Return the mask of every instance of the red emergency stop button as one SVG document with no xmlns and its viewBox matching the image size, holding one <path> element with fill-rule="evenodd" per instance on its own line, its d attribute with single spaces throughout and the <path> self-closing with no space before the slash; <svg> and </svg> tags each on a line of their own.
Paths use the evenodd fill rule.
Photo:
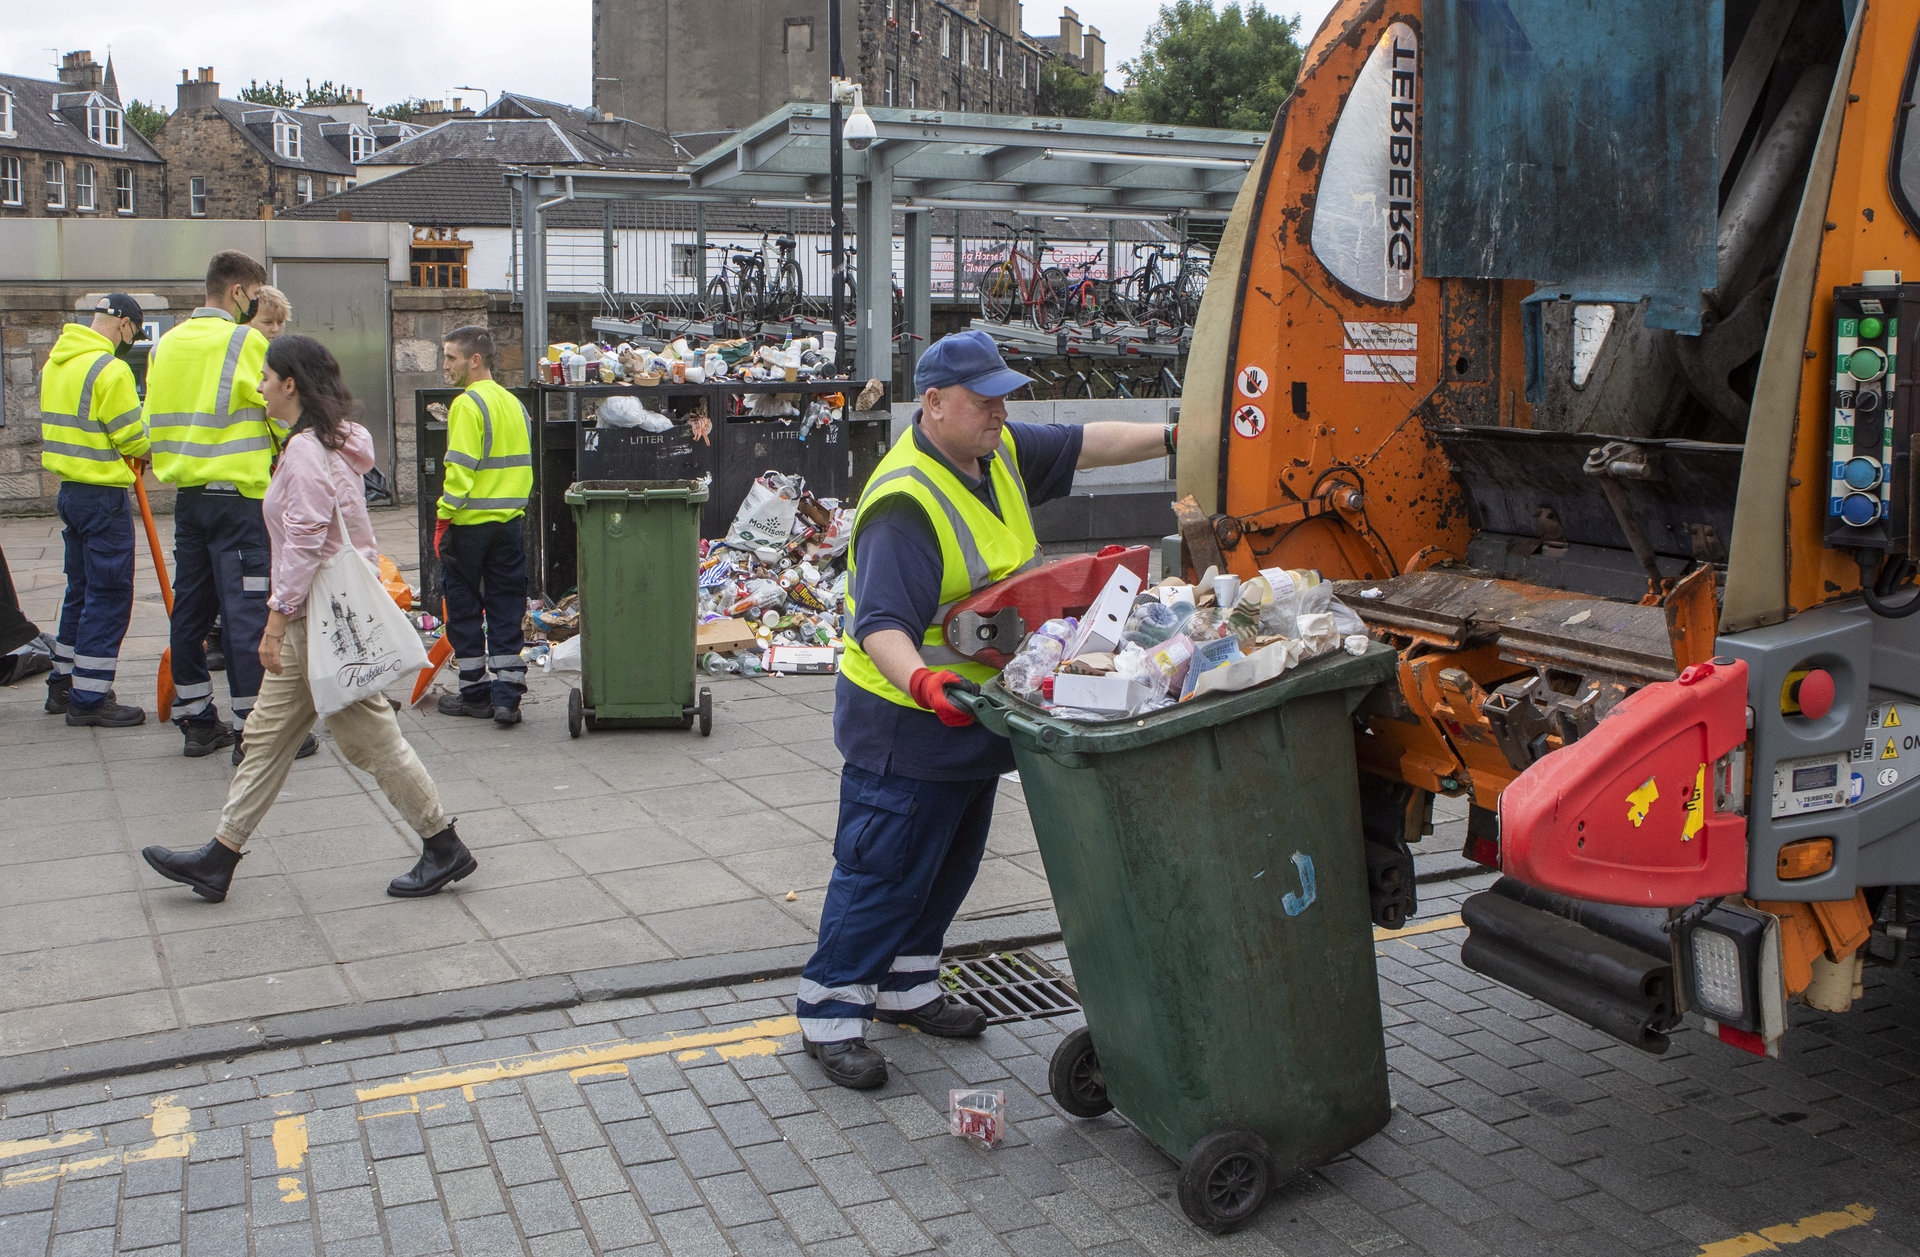
<svg viewBox="0 0 1920 1257">
<path fill-rule="evenodd" d="M 1799 706 L 1801 713 L 1808 718 L 1816 720 L 1824 718 L 1831 711 L 1835 697 L 1835 684 L 1830 674 L 1824 669 L 1811 669 L 1794 688 L 1793 695 Z"/>
</svg>

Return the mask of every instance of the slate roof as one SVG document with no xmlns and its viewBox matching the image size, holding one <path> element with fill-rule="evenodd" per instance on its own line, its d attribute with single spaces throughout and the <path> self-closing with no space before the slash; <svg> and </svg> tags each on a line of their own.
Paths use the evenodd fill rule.
<svg viewBox="0 0 1920 1257">
<path fill-rule="evenodd" d="M 445 161 L 479 159 L 515 165 L 588 166 L 622 169 L 670 169 L 691 154 L 665 132 L 633 121 L 507 92 L 476 116 L 446 121 L 417 136 L 382 150 L 375 164 L 421 166 Z"/>
<path fill-rule="evenodd" d="M 328 142 L 322 127 L 336 127 L 336 121 L 327 115 L 221 99 L 213 106 L 271 165 L 312 173 L 353 177 L 356 169 L 347 154 Z M 284 116 L 301 127 L 300 158 L 282 156 L 275 147 L 273 125 L 276 114 Z"/>
<path fill-rule="evenodd" d="M 105 162 L 165 164 L 163 157 L 122 117 L 123 148 L 114 148 L 93 142 L 87 135 L 86 99 L 94 93 L 76 90 L 61 82 L 38 80 L 0 73 L 0 88 L 14 95 L 14 136 L 0 139 L 0 149 L 41 151 L 93 157 Z M 120 104 L 110 93 L 102 90 L 99 94 L 118 109 Z"/>
</svg>

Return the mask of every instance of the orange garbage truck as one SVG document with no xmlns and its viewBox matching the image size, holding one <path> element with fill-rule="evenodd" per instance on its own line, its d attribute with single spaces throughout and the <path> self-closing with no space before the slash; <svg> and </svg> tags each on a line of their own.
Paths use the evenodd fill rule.
<svg viewBox="0 0 1920 1257">
<path fill-rule="evenodd" d="M 1794 1002 L 1840 1011 L 1857 998 L 1870 945 L 1905 946 L 1905 886 L 1920 882 L 1920 540 L 1912 522 L 1920 478 L 1920 0 L 1341 0 L 1308 46 L 1300 76 L 1225 227 L 1197 320 L 1180 421 L 1178 531 L 1188 572 L 1317 568 L 1400 658 L 1397 677 L 1354 715 L 1375 921 L 1400 926 L 1415 907 L 1411 857 L 1440 794 L 1468 802 L 1465 856 L 1504 875 L 1465 903 L 1464 963 L 1639 1047 L 1660 1052 L 1686 1013 L 1733 1047 L 1774 1053 Z"/>
</svg>

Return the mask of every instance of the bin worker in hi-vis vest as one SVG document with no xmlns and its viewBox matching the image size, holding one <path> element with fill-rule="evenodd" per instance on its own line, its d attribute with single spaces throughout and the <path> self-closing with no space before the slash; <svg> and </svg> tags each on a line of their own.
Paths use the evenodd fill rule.
<svg viewBox="0 0 1920 1257">
<path fill-rule="evenodd" d="M 448 384 L 465 390 L 448 409 L 444 488 L 438 505 L 434 547 L 441 564 L 446 610 L 446 630 L 454 650 L 460 690 L 437 699 L 440 714 L 492 719 L 501 728 L 520 723 L 527 666 L 521 656 L 527 585 L 523 518 L 532 488 L 531 421 L 519 400 L 491 377 L 496 345 L 488 329 L 469 325 L 448 333 L 443 340 L 443 371 Z"/>
<path fill-rule="evenodd" d="M 184 755 L 198 758 L 230 745 L 235 766 L 244 756 L 244 721 L 256 702 L 264 671 L 258 653 L 267 620 L 271 554 L 261 503 L 286 433 L 269 420 L 259 388 L 268 341 L 248 325 L 268 276 L 263 264 L 242 251 L 222 251 L 211 258 L 206 277 L 206 304 L 161 337 L 149 356 L 145 413 L 156 478 L 177 487 L 174 533 L 174 604 L 170 627 L 170 661 L 176 696 L 171 717 L 184 733 Z M 207 666 L 206 639 L 217 614 L 224 626 L 227 683 L 231 700 L 231 729 L 221 723 Z M 318 745 L 310 733 L 297 751 L 301 759 L 315 753 Z"/>
<path fill-rule="evenodd" d="M 876 467 L 859 501 L 849 555 L 844 658 L 835 698 L 835 742 L 844 757 L 834 868 L 823 905 L 817 950 L 803 971 L 796 1008 L 808 1051 L 833 1083 L 864 1090 L 886 1082 L 886 1062 L 864 1040 L 865 1023 L 875 1018 L 948 1038 L 979 1035 L 986 1013 L 943 992 L 937 980 L 944 935 L 972 885 L 984 852 L 999 776 L 1014 766 L 1010 746 L 946 696 L 949 685 L 972 689 L 997 671 L 946 649 L 941 624 L 950 605 L 1033 564 L 1039 553 L 1030 507 L 1069 494 L 1075 470 L 1143 461 L 1171 453 L 1173 427 L 1156 423 L 1098 422 L 1079 426 L 1008 423 L 1005 397 L 1033 381 L 1006 367 L 989 335 L 972 329 L 936 341 L 919 361 L 915 383 L 922 404 L 913 424 Z"/>
<path fill-rule="evenodd" d="M 135 538 L 128 491 L 140 465 L 150 452 L 132 369 L 120 358 L 134 341 L 145 338 L 142 310 L 130 295 L 112 292 L 97 303 L 90 324 L 68 323 L 52 349 L 41 381 L 42 466 L 60 477 L 57 505 L 63 528 L 66 587 L 44 710 L 65 715 L 67 725 L 129 727 L 145 722 L 143 709 L 118 703 L 113 690 L 121 644 L 131 621 Z"/>
</svg>

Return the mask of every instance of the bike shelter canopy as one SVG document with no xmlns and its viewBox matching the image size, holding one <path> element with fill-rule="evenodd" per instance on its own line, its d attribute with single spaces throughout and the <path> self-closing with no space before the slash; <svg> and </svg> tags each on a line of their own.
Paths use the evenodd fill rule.
<svg viewBox="0 0 1920 1257">
<path fill-rule="evenodd" d="M 1126 219 L 1225 218 L 1267 137 L 1259 132 L 983 113 L 872 108 L 877 137 L 867 150 L 844 152 L 843 178 L 849 202 L 851 240 L 861 258 L 891 257 L 894 213 L 904 214 L 906 254 L 904 289 L 907 329 L 923 345 L 931 324 L 932 239 L 927 211 L 936 208 L 1003 210 L 1008 214 Z M 544 210 L 576 200 L 644 200 L 746 203 L 755 207 L 825 209 L 830 201 L 830 124 L 826 105 L 798 103 L 783 107 L 668 172 L 509 170 L 507 177 L 521 195 L 524 248 L 527 344 L 547 342 Z M 890 267 L 861 266 L 849 327 L 855 330 L 855 376 L 892 379 L 892 355 L 886 335 L 859 336 L 859 330 L 891 327 Z"/>
</svg>

